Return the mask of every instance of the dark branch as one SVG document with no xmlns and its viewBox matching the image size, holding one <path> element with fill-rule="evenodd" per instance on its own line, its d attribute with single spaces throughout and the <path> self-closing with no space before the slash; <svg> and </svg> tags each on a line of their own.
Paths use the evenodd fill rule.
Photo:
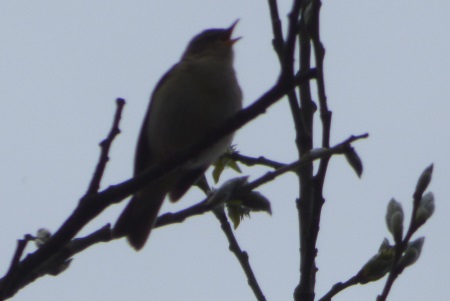
<svg viewBox="0 0 450 301">
<path fill-rule="evenodd" d="M 297 204 L 300 226 L 300 270 L 301 274 L 300 281 L 294 292 L 294 300 L 311 301 L 315 299 L 316 272 L 317 241 L 321 216 L 321 210 L 325 201 L 323 197 L 323 185 L 329 161 L 329 157 L 320 160 L 318 172 L 314 177 L 312 165 L 300 173 L 300 198 Z M 302 17 L 299 23 L 299 30 L 300 71 L 309 69 L 312 61 L 311 48 L 311 40 L 314 47 L 315 64 L 318 71 L 316 80 L 317 84 L 317 92 L 319 100 L 320 116 L 322 123 L 322 148 L 328 148 L 330 144 L 331 112 L 328 110 L 323 73 L 323 61 L 325 52 L 319 37 L 319 26 L 320 0 L 312 0 L 302 2 Z M 306 130 L 301 135 L 301 140 L 299 145 L 302 155 L 313 147 L 313 118 L 317 108 L 312 99 L 310 83 L 306 83 L 300 86 L 301 104 L 303 121 Z"/>
<path fill-rule="evenodd" d="M 13 295 L 16 292 L 38 278 L 49 274 L 54 275 L 55 271 L 72 257 L 76 254 L 93 245 L 99 242 L 107 242 L 113 239 L 111 235 L 110 225 L 108 225 L 86 237 L 73 240 L 43 261 L 38 263 L 34 270 L 22 278 L 22 282 L 13 286 L 7 281 L 18 271 L 24 271 L 23 265 L 33 258 L 42 249 L 46 248 L 49 243 L 56 238 L 53 238 L 33 254 L 28 255 L 24 262 L 18 263 L 17 258 L 20 258 L 26 244 L 21 243 L 11 265 L 10 271 L 0 282 L 1 291 L 6 291 Z M 243 189 L 248 190 L 254 189 L 264 184 L 289 171 L 293 170 L 318 159 L 345 152 L 350 143 L 362 138 L 366 138 L 367 134 L 352 136 L 343 142 L 330 149 L 317 151 L 304 156 L 301 160 L 294 162 L 271 173 L 269 173 L 244 186 Z M 171 224 L 183 222 L 187 218 L 203 214 L 212 210 L 214 206 L 207 203 L 206 199 L 199 203 L 176 213 L 167 213 L 159 217 L 156 222 L 155 228 L 157 228 Z M 14 291 L 3 290 L 10 285 L 14 287 Z M 4 295 L 4 299 L 11 296 Z"/>
<path fill-rule="evenodd" d="M 320 301 L 331 301 L 334 296 L 345 289 L 346 289 L 351 286 L 355 285 L 359 283 L 359 276 L 355 276 L 343 283 L 341 282 L 334 284 L 330 291 L 326 293 L 323 297 L 318 300 Z"/>
<path fill-rule="evenodd" d="M 215 217 L 220 221 L 221 227 L 228 240 L 229 244 L 229 248 L 231 252 L 235 255 L 239 262 L 247 278 L 249 286 L 250 286 L 258 301 L 265 301 L 266 299 L 258 283 L 251 267 L 249 263 L 249 258 L 247 252 L 242 251 L 234 235 L 225 213 L 223 207 L 217 208 L 214 211 Z"/>
<path fill-rule="evenodd" d="M 4 292 L 3 291 L 3 288 L 9 285 L 14 274 L 14 272 L 18 266 L 20 262 L 20 260 L 27 245 L 29 241 L 33 239 L 30 235 L 25 235 L 24 239 L 20 239 L 17 241 L 17 245 L 16 250 L 12 259 L 10 265 L 9 269 L 6 275 L 1 279 L 0 280 L 0 292 Z M 4 300 L 4 296 L 3 293 L 1 293 L 0 296 L 0 300 Z"/>
<path fill-rule="evenodd" d="M 169 213 L 159 217 L 156 222 L 156 226 L 162 226 L 171 223 L 184 221 L 188 217 L 199 214 L 201 214 L 212 209 L 216 217 L 221 222 L 221 227 L 229 242 L 229 250 L 234 253 L 245 273 L 247 277 L 249 286 L 250 286 L 258 301 L 265 301 L 265 298 L 255 277 L 249 262 L 248 254 L 244 251 L 241 250 L 226 217 L 223 205 L 211 204 L 207 199 L 191 207 L 174 214 Z M 211 192 L 211 189 L 205 177 L 202 178 L 204 191 L 207 194 Z"/>
<path fill-rule="evenodd" d="M 207 200 L 204 200 L 192 206 L 175 213 L 166 213 L 158 217 L 155 224 L 154 228 L 162 227 L 170 224 L 181 223 L 186 219 L 194 216 L 203 214 L 212 210 L 214 206 L 207 204 Z"/>
<path fill-rule="evenodd" d="M 357 140 L 367 138 L 369 134 L 361 134 L 363 135 L 353 136 L 349 137 L 349 138 L 333 147 L 328 149 L 320 149 L 314 150 L 309 153 L 305 154 L 301 159 L 286 165 L 274 171 L 268 172 L 263 176 L 248 184 L 244 186 L 245 189 L 252 190 L 258 187 L 271 181 L 285 173 L 291 171 L 295 171 L 308 166 L 315 160 L 321 159 L 328 158 L 335 154 L 343 154 L 348 151 L 351 143 Z"/>
<path fill-rule="evenodd" d="M 223 137 L 235 131 L 259 115 L 265 112 L 267 108 L 271 106 L 285 95 L 289 91 L 295 87 L 295 81 L 291 85 L 279 81 L 276 85 L 269 90 L 254 103 L 247 108 L 241 111 L 218 128 L 212 131 L 203 139 L 188 150 L 178 155 L 173 156 L 172 160 L 163 166 L 159 166 L 155 167 L 135 178 L 129 180 L 98 193 L 84 196 L 77 207 L 60 228 L 52 237 L 49 241 L 35 252 L 27 256 L 15 270 L 11 277 L 11 281 L 6 285 L 1 288 L 0 295 L 6 298 L 13 296 L 22 286 L 25 280 L 44 262 L 57 253 L 90 221 L 103 211 L 107 207 L 122 200 L 133 193 L 157 178 L 183 164 L 196 155 L 218 141 Z M 314 76 L 314 70 L 296 77 L 296 81 L 301 82 L 308 80 Z"/>
<path fill-rule="evenodd" d="M 310 18 L 310 23 L 308 27 L 310 31 L 315 55 L 316 67 L 318 72 L 316 80 L 317 86 L 317 90 L 319 101 L 320 116 L 322 124 L 322 147 L 326 148 L 329 147 L 330 143 L 331 123 L 332 113 L 328 108 L 327 99 L 325 90 L 324 69 L 324 64 L 325 50 L 321 41 L 320 40 L 320 18 L 319 18 L 321 3 L 320 1 L 315 0 L 311 1 Z M 317 174 L 316 175 L 316 180 L 323 188 L 323 185 L 328 165 L 328 159 L 325 159 L 320 162 Z M 316 213 L 320 214 L 320 210 Z"/>
<path fill-rule="evenodd" d="M 259 165 L 270 167 L 276 169 L 277 169 L 286 165 L 285 164 L 265 158 L 265 157 L 261 156 L 257 158 L 252 157 L 248 156 L 242 155 L 236 152 L 232 152 L 234 153 L 225 154 L 225 156 L 233 160 L 238 161 L 248 166 L 252 166 Z"/>
<path fill-rule="evenodd" d="M 288 53 L 285 53 L 285 47 L 282 30 L 281 23 L 279 16 L 277 1 L 275 0 L 268 0 L 269 7 L 271 18 L 272 29 L 274 38 L 273 39 L 273 45 L 281 66 L 283 69 L 284 55 L 288 55 Z M 300 138 L 298 134 L 303 131 L 303 127 L 300 113 L 301 111 L 297 96 L 294 90 L 287 93 L 287 94 L 292 116 L 296 131 L 297 135 L 296 141 L 298 142 Z M 292 49 L 291 55 L 293 55 L 293 51 Z M 293 74 L 293 69 L 291 70 L 292 74 Z"/>
<path fill-rule="evenodd" d="M 281 21 L 279 17 L 278 7 L 277 2 L 276 0 L 268 0 L 268 3 L 271 17 L 272 29 L 274 38 L 273 41 L 273 46 L 281 62 L 282 54 L 283 56 L 284 43 L 282 31 Z"/>
<path fill-rule="evenodd" d="M 11 262 L 8 272 L 7 276 L 17 267 L 19 263 L 25 249 L 30 239 L 29 239 L 26 235 L 24 239 L 19 239 L 17 242 L 17 247 Z"/>
<path fill-rule="evenodd" d="M 350 144 L 360 139 L 368 138 L 368 134 L 361 134 L 363 135 L 352 136 L 340 143 L 329 149 L 320 149 L 305 155 L 299 160 L 286 165 L 280 168 L 275 171 L 269 172 L 253 181 L 243 186 L 242 189 L 250 191 L 258 187 L 275 179 L 285 173 L 293 171 L 313 162 L 313 161 L 332 156 L 332 155 L 345 153 L 349 149 Z M 203 214 L 215 208 L 209 204 L 206 199 L 190 207 L 175 213 L 167 213 L 158 217 L 155 226 L 157 228 L 171 224 L 180 223 L 190 217 Z"/>
<path fill-rule="evenodd" d="M 109 160 L 109 151 L 112 144 L 115 138 L 120 132 L 119 125 L 123 109 L 125 104 L 125 100 L 121 98 L 116 99 L 117 106 L 115 115 L 111 129 L 109 134 L 107 138 L 100 143 L 101 151 L 100 157 L 92 179 L 88 189 L 85 195 L 89 195 L 97 193 L 100 187 L 101 180 L 105 171 L 106 165 Z"/>
<path fill-rule="evenodd" d="M 43 262 L 31 273 L 24 279 L 20 286 L 16 287 L 16 292 L 37 279 L 46 275 L 51 275 L 56 276 L 67 268 L 71 261 L 73 256 L 91 246 L 100 242 L 106 242 L 111 240 L 111 233 L 110 226 L 107 225 L 87 236 L 82 238 L 76 238 L 69 243 L 56 254 L 48 259 L 47 261 Z M 0 287 L 2 288 L 8 285 L 8 275 L 1 279 L 0 280 Z M 26 243 L 30 240 L 26 238 L 18 242 L 22 243 L 22 247 L 25 247 Z M 9 297 L 7 296 L 2 296 L 1 301 Z"/>
</svg>

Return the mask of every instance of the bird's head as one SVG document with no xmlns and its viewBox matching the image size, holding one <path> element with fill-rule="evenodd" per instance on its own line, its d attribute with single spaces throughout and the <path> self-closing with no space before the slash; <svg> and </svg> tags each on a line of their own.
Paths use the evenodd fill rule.
<svg viewBox="0 0 450 301">
<path fill-rule="evenodd" d="M 234 43 L 238 41 L 241 37 L 235 38 L 231 37 L 234 29 L 239 20 L 236 20 L 229 28 L 223 29 L 209 29 L 204 31 L 197 35 L 191 40 L 186 49 L 183 55 L 182 59 L 189 59 L 201 57 L 215 57 L 224 58 L 232 60 L 233 56 L 233 52 L 232 47 Z"/>
</svg>

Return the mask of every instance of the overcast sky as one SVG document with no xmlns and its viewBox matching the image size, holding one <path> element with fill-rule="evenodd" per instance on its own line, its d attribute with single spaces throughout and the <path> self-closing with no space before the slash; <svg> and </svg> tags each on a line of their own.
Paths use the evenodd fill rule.
<svg viewBox="0 0 450 301">
<path fill-rule="evenodd" d="M 3 1 L 0 13 L 0 228 L 2 240 L 0 251 L 0 270 L 2 275 L 6 272 L 19 237 L 43 227 L 55 231 L 72 211 L 87 187 L 99 153 L 98 144 L 108 132 L 115 108 L 114 98 L 124 97 L 127 101 L 121 125 L 122 133 L 114 142 L 103 188 L 131 177 L 135 143 L 151 91 L 161 75 L 178 60 L 190 38 L 204 29 L 227 26 L 240 17 L 235 34 L 244 38 L 235 45 L 235 66 L 244 95 L 245 105 L 249 105 L 275 82 L 279 71 L 278 63 L 272 48 L 269 12 L 265 1 L 236 0 L 232 1 L 80 1 Z M 450 278 L 449 249 L 450 113 L 450 4 L 449 0 L 421 1 L 324 1 L 321 18 L 323 43 L 326 48 L 325 71 L 327 94 L 332 115 L 332 144 L 339 143 L 350 135 L 369 132 L 370 138 L 353 144 L 364 162 L 364 174 L 359 180 L 342 157 L 332 158 L 327 175 L 322 223 L 318 246 L 317 297 L 323 296 L 335 282 L 347 280 L 375 253 L 384 237 L 390 237 L 383 220 L 387 203 L 393 197 L 402 202 L 408 221 L 412 195 L 419 173 L 432 162 L 436 165 L 431 188 L 436 198 L 436 214 L 414 237 L 426 236 L 421 259 L 403 273 L 393 287 L 390 300 L 441 300 L 449 295 L 448 282 Z M 229 251 L 226 239 L 212 213 L 154 231 L 147 246 L 137 254 L 123 239 L 107 244 L 99 244 L 76 257 L 68 270 L 60 276 L 42 278 L 18 293 L 14 300 L 253 300 L 254 296 L 237 261 Z M 257 278 L 268 300 L 290 300 L 298 279 L 298 232 L 295 203 L 298 189 L 295 177 L 287 175 L 259 190 L 272 200 L 273 216 L 255 213 L 236 230 L 238 241 L 248 253 Z M 283 100 L 236 134 L 237 149 L 247 155 L 266 157 L 284 162 L 295 160 L 294 133 L 287 102 Z M 374 300 L 384 285 L 385 279 L 377 283 L 353 287 L 332 300 Z M 86 235 L 108 223 L 114 223 L 125 202 L 107 210 L 79 234 Z M 177 205 L 165 204 L 162 211 L 175 211 L 201 200 L 202 194 L 194 188 Z M 278 1 L 285 26 L 290 0 Z M 243 169 L 253 179 L 265 172 L 263 168 Z M 231 171 L 224 178 L 235 176 Z M 26 251 L 36 249 L 31 244 Z"/>
</svg>

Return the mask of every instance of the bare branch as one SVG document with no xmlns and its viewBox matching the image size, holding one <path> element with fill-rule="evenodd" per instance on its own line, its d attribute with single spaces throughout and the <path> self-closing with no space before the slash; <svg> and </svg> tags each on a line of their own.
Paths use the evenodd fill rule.
<svg viewBox="0 0 450 301">
<path fill-rule="evenodd" d="M 271 18 L 272 29 L 274 37 L 272 43 L 278 58 L 281 66 L 282 66 L 283 62 L 284 50 L 284 43 L 282 30 L 281 23 L 279 16 L 277 1 L 275 0 L 268 0 L 269 7 Z M 300 113 L 301 111 L 297 96 L 294 89 L 287 94 L 291 112 L 297 135 L 296 139 L 298 144 L 300 138 L 299 133 L 304 130 L 303 127 Z"/>
<path fill-rule="evenodd" d="M 31 273 L 15 288 L 16 292 L 26 286 L 33 282 L 37 279 L 46 275 L 51 275 L 56 276 L 67 268 L 71 261 L 74 255 L 83 251 L 89 247 L 100 242 L 106 242 L 111 240 L 111 234 L 110 225 L 107 225 L 87 236 L 82 238 L 76 238 L 69 243 L 57 253 L 46 261 L 42 263 Z M 0 288 L 7 287 L 9 284 L 9 272 L 4 278 L 0 279 Z M 31 235 L 26 235 L 24 240 L 19 240 L 23 249 L 28 241 L 34 239 Z M 10 296 L 2 296 L 0 300 L 6 299 Z M 15 269 L 11 270 L 15 272 Z"/>
<path fill-rule="evenodd" d="M 0 280 L 0 300 L 4 299 L 3 291 L 3 287 L 6 287 L 10 283 L 15 270 L 16 270 L 20 262 L 20 260 L 27 245 L 29 241 L 33 239 L 34 238 L 30 235 L 25 235 L 23 239 L 18 239 L 17 244 L 16 250 L 12 259 L 10 265 L 9 269 L 6 275 L 1 279 Z"/>
<path fill-rule="evenodd" d="M 316 263 L 317 250 L 316 243 L 318 237 L 322 206 L 324 202 L 323 193 L 323 185 L 329 158 L 320 159 L 318 173 L 313 177 L 313 169 L 311 164 L 300 173 L 300 198 L 297 203 L 300 231 L 300 275 L 300 281 L 294 292 L 294 300 L 312 301 L 315 297 L 316 274 L 317 270 Z M 325 51 L 320 41 L 319 30 L 319 16 L 321 4 L 320 0 L 302 1 L 302 15 L 299 25 L 299 31 L 300 71 L 309 69 L 311 65 L 311 40 L 314 47 L 315 64 L 318 71 L 318 77 L 316 78 L 320 112 L 320 116 L 322 123 L 322 148 L 328 148 L 330 144 L 331 112 L 328 110 L 323 73 L 323 62 Z M 312 99 L 310 83 L 305 83 L 299 87 L 300 91 L 303 123 L 306 130 L 301 135 L 301 140 L 298 146 L 302 154 L 309 151 L 313 146 L 313 118 L 317 108 Z"/>
<path fill-rule="evenodd" d="M 340 282 L 335 284 L 330 290 L 330 291 L 326 293 L 323 297 L 318 300 L 320 301 L 331 301 L 334 296 L 345 289 L 346 289 L 351 286 L 355 285 L 359 283 L 359 279 L 358 275 L 357 275 L 344 282 L 345 283 Z"/>
<path fill-rule="evenodd" d="M 367 138 L 369 134 L 364 134 L 356 136 L 352 136 L 347 139 L 343 142 L 331 148 L 327 149 L 318 149 L 304 155 L 301 159 L 284 166 L 274 171 L 268 172 L 263 176 L 248 184 L 244 186 L 247 190 L 252 190 L 268 182 L 273 180 L 283 174 L 290 171 L 294 171 L 302 168 L 310 164 L 315 160 L 319 159 L 328 158 L 335 154 L 343 154 L 348 150 L 351 143 L 357 140 Z"/>
<path fill-rule="evenodd" d="M 234 153 L 225 154 L 225 156 L 233 160 L 238 161 L 248 166 L 253 166 L 258 165 L 270 167 L 276 169 L 277 169 L 286 165 L 286 164 L 271 160 L 266 158 L 262 156 L 256 158 L 248 156 L 242 155 L 241 154 L 237 152 L 232 152 Z"/>
<path fill-rule="evenodd" d="M 368 134 L 361 134 L 363 135 L 351 136 L 344 141 L 329 149 L 321 149 L 306 155 L 299 160 L 295 161 L 280 168 L 275 171 L 269 172 L 253 181 L 243 186 L 242 189 L 250 191 L 264 184 L 273 180 L 287 172 L 294 171 L 316 160 L 328 157 L 337 154 L 342 154 L 346 152 L 350 144 L 360 139 L 368 138 Z M 184 220 L 193 216 L 200 215 L 214 209 L 214 205 L 209 205 L 206 198 L 200 202 L 190 207 L 175 213 L 167 213 L 158 217 L 154 228 L 157 228 L 171 224 L 183 222 Z"/>
<path fill-rule="evenodd" d="M 19 263 L 25 249 L 27 245 L 29 240 L 30 240 L 27 235 L 23 238 L 25 239 L 19 239 L 17 242 L 17 247 L 11 262 L 8 272 L 7 276 L 16 268 Z"/>
<path fill-rule="evenodd" d="M 7 276 L 0 280 L 0 284 L 1 292 L 8 292 L 1 300 L 11 297 L 19 290 L 36 279 L 47 274 L 52 274 L 60 265 L 64 263 L 77 253 L 99 242 L 106 242 L 112 239 L 109 226 L 108 225 L 88 236 L 87 237 L 73 240 L 66 245 L 54 251 L 47 246 L 50 244 L 60 243 L 63 238 L 56 236 L 66 234 L 67 228 L 73 223 L 77 226 L 80 221 L 76 219 L 83 213 L 83 209 L 91 203 L 86 202 L 80 204 L 74 213 L 55 235 L 50 240 L 34 253 L 29 255 L 19 264 L 15 261 Z M 339 153 L 345 152 L 345 148 L 351 143 L 359 139 L 367 137 L 367 134 L 357 136 L 352 136 L 343 142 L 328 150 L 322 150 L 305 156 L 301 160 L 297 161 L 264 176 L 248 184 L 244 189 L 253 189 L 269 181 L 274 179 L 284 173 L 299 167 L 308 162 Z M 155 227 L 156 228 L 175 223 L 179 223 L 190 217 L 202 214 L 212 210 L 214 206 L 207 203 L 207 199 L 202 202 L 176 213 L 166 213 L 158 218 Z M 27 265 L 31 265 L 34 269 L 30 271 Z M 14 280 L 16 282 L 9 282 L 8 279 Z M 88 217 L 83 216 L 84 220 Z M 21 282 L 16 281 L 20 278 Z"/>
<path fill-rule="evenodd" d="M 235 255 L 239 262 L 244 272 L 247 277 L 248 283 L 256 297 L 258 301 L 265 301 L 266 299 L 257 281 L 249 262 L 249 258 L 247 252 L 242 251 L 234 235 L 225 213 L 223 207 L 214 209 L 214 213 L 216 217 L 221 223 L 221 227 L 228 240 L 229 244 L 229 248 L 231 252 Z"/>
<path fill-rule="evenodd" d="M 284 47 L 284 43 L 282 31 L 281 21 L 279 17 L 278 7 L 277 2 L 276 0 L 268 0 L 269 10 L 270 10 L 272 27 L 274 39 L 273 40 L 273 46 L 280 60 L 280 62 L 283 55 Z"/>
<path fill-rule="evenodd" d="M 185 163 L 199 153 L 222 138 L 238 129 L 259 115 L 265 112 L 267 108 L 274 104 L 296 85 L 296 83 L 288 84 L 279 81 L 253 104 L 240 112 L 216 129 L 212 131 L 192 147 L 188 150 L 172 157 L 170 161 L 163 166 L 154 167 L 133 179 L 128 180 L 118 185 L 109 188 L 101 192 L 90 195 L 86 195 L 81 199 L 79 204 L 73 212 L 46 244 L 45 244 L 35 252 L 27 256 L 15 270 L 11 276 L 11 280 L 8 284 L 3 286 L 0 291 L 0 295 L 4 298 L 8 298 L 12 296 L 22 287 L 21 284 L 44 262 L 57 253 L 89 222 L 109 206 L 120 201 L 157 178 L 160 177 Z M 314 76 L 314 69 L 297 77 L 298 82 L 308 80 Z"/>
<path fill-rule="evenodd" d="M 212 210 L 214 206 L 207 204 L 207 199 L 205 199 L 200 202 L 192 206 L 182 210 L 175 213 L 166 213 L 158 217 L 155 224 L 154 228 L 157 228 L 176 223 L 181 223 L 186 219 L 194 216 L 203 214 Z"/>
<path fill-rule="evenodd" d="M 109 160 L 109 151 L 113 141 L 120 132 L 119 125 L 123 109 L 125 104 L 125 99 L 119 98 L 115 100 L 117 106 L 115 115 L 111 129 L 107 138 L 100 143 L 101 151 L 100 157 L 92 179 L 88 189 L 85 195 L 89 195 L 97 193 L 100 187 L 100 183 L 104 173 L 106 165 Z"/>
<path fill-rule="evenodd" d="M 320 20 L 319 16 L 320 12 L 321 2 L 316 0 L 310 2 L 310 9 L 308 10 L 310 14 L 309 18 L 310 22 L 308 27 L 311 34 L 315 57 L 317 71 L 318 71 L 316 80 L 320 112 L 320 116 L 322 124 L 322 147 L 327 148 L 330 144 L 331 123 L 332 113 L 328 108 L 327 99 L 325 90 L 324 69 L 324 64 L 325 50 L 321 41 L 320 40 Z M 320 162 L 318 171 L 316 175 L 316 180 L 322 187 L 323 185 L 328 164 L 328 159 L 325 159 Z"/>
</svg>

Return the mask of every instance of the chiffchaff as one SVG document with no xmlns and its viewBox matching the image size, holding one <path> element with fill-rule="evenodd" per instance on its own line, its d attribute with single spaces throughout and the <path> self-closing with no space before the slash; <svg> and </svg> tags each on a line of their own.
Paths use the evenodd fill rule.
<svg viewBox="0 0 450 301">
<path fill-rule="evenodd" d="M 202 138 L 209 131 L 233 115 L 242 108 L 242 93 L 238 84 L 233 67 L 233 45 L 239 38 L 230 38 L 237 21 L 226 29 L 211 29 L 203 31 L 191 40 L 179 62 L 175 65 L 161 78 L 152 95 L 150 105 L 145 117 L 138 142 L 136 152 L 134 174 L 137 175 L 156 165 L 161 165 L 174 154 L 187 149 Z M 143 247 L 149 236 L 165 196 L 168 194 L 171 201 L 175 202 L 193 185 L 204 172 L 231 144 L 233 135 L 229 135 L 198 155 L 187 163 L 161 178 L 150 183 L 135 194 L 119 218 L 113 230 L 115 237 L 126 236 L 132 247 L 139 250 Z"/>
</svg>

